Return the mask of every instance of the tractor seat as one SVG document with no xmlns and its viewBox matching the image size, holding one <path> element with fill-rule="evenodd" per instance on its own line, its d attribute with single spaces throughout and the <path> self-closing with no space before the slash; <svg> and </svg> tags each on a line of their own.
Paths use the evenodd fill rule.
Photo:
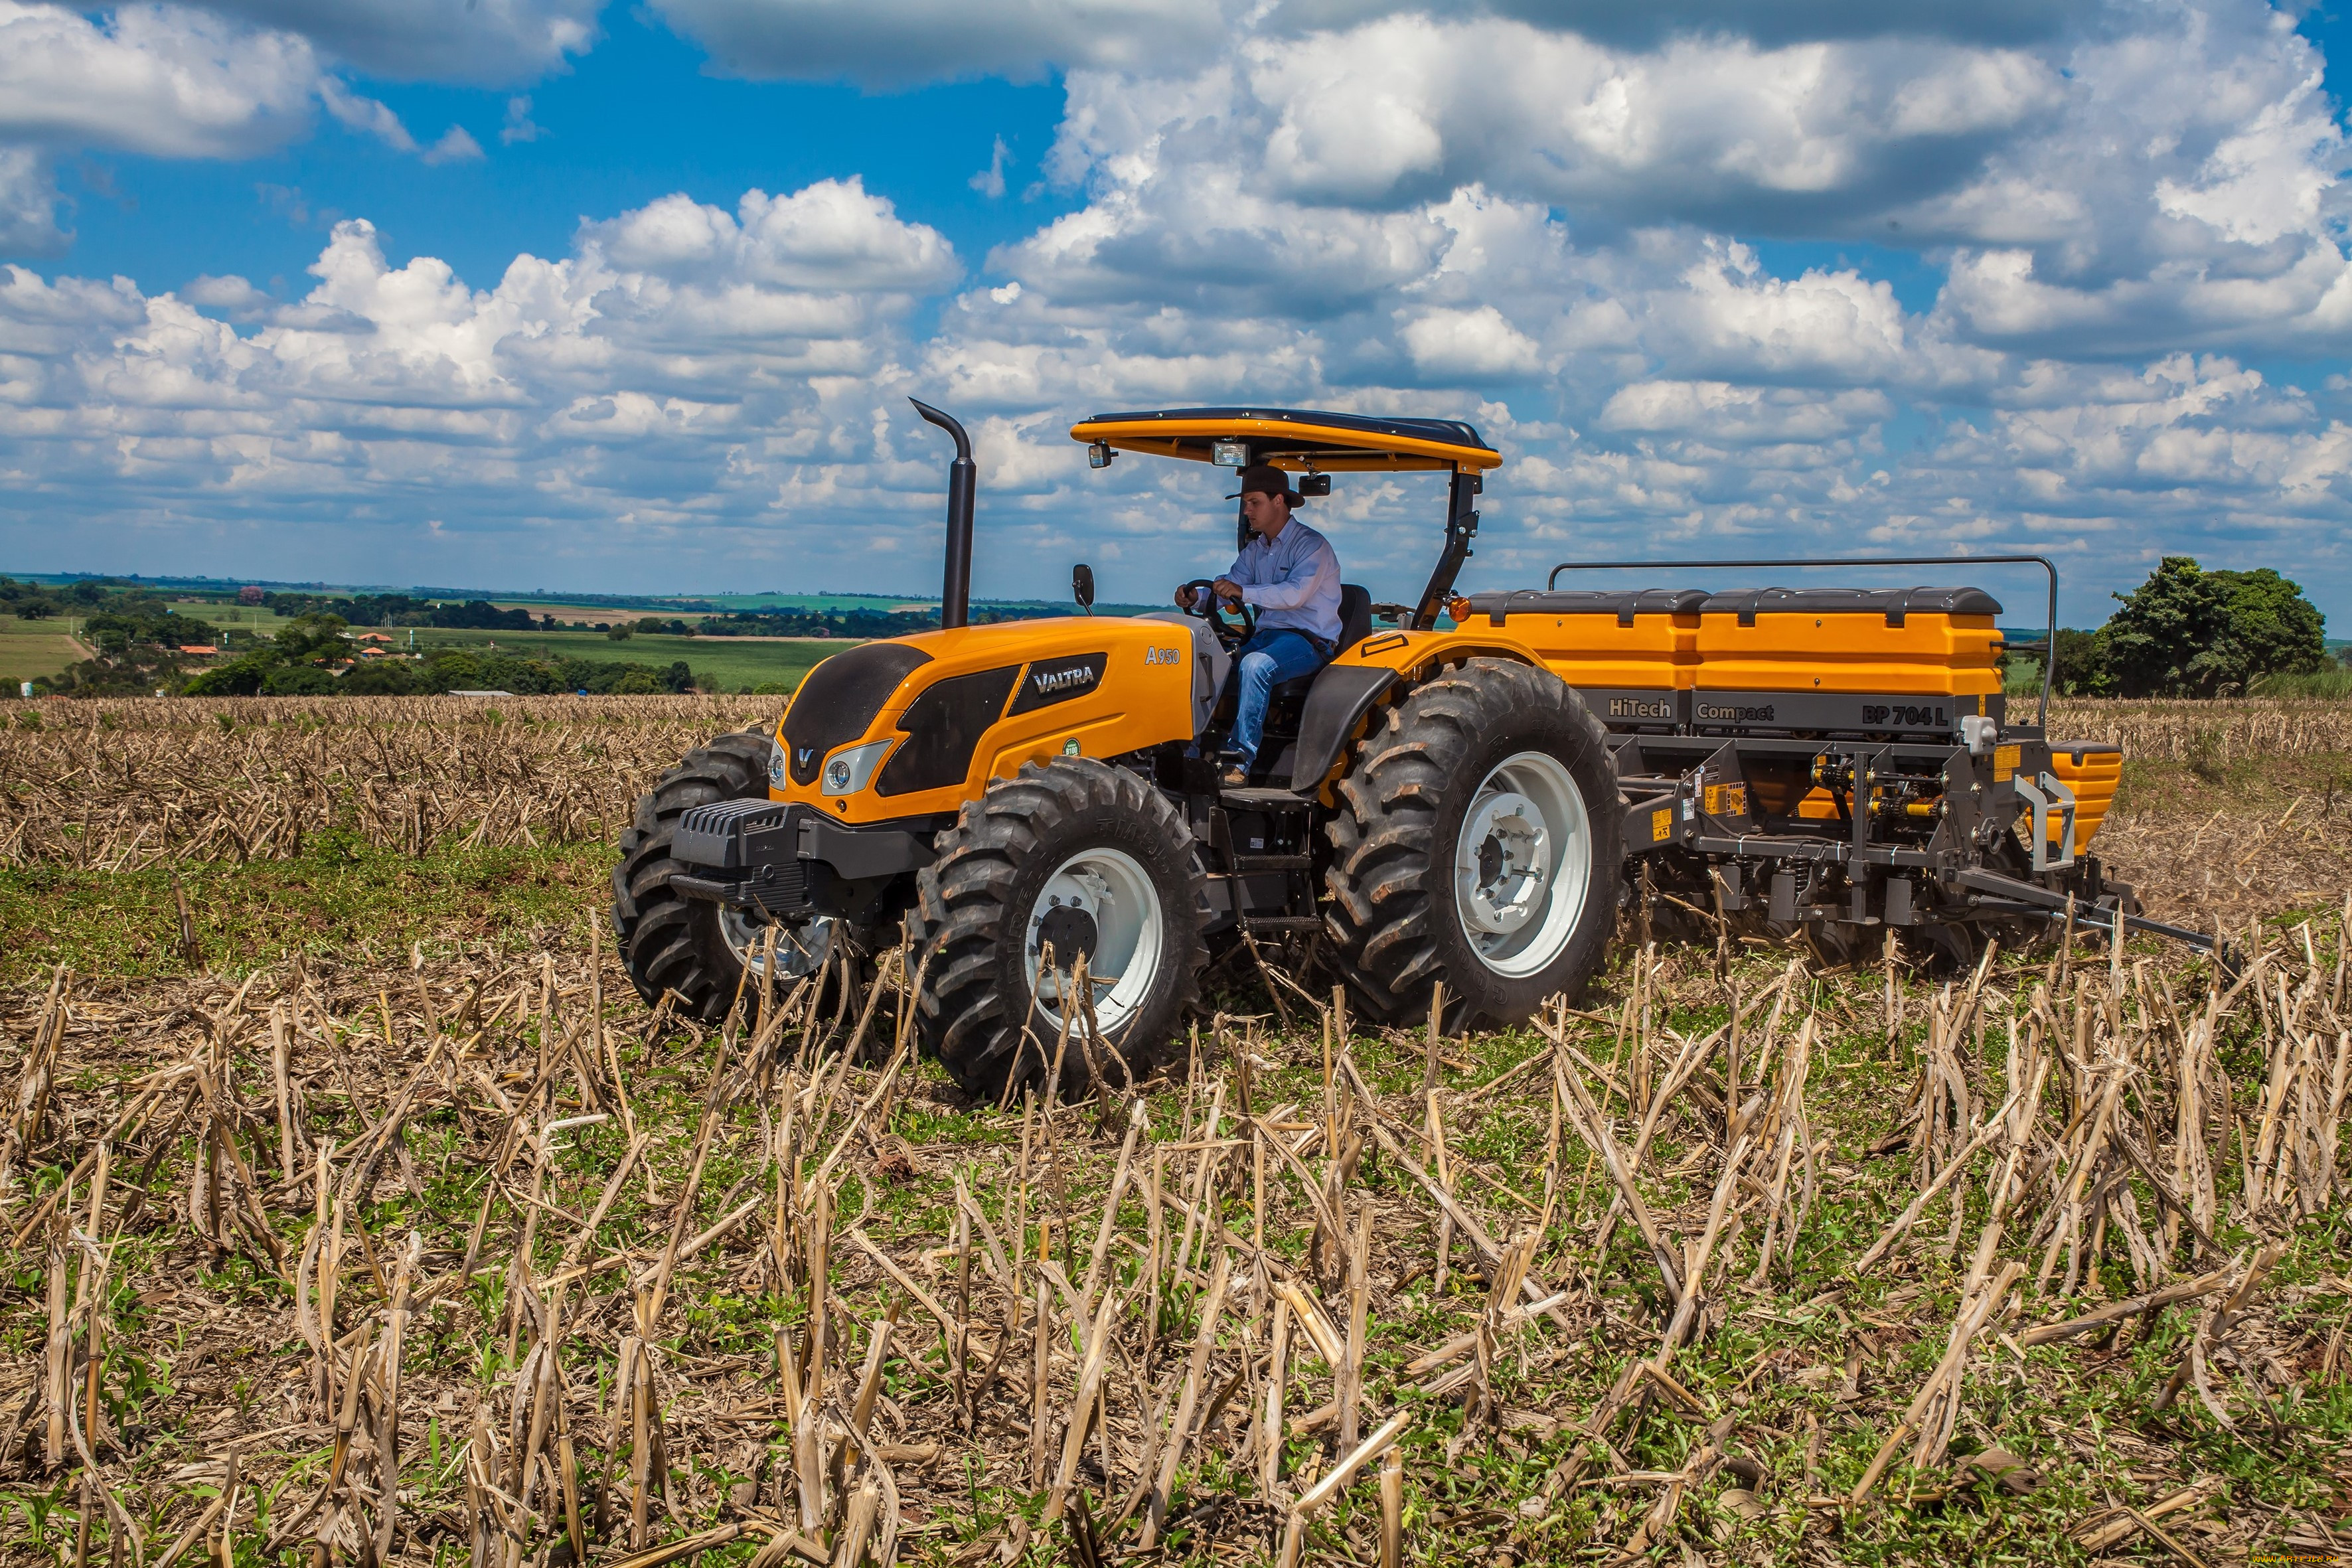
<svg viewBox="0 0 2352 1568">
<path fill-rule="evenodd" d="M 1368 590 L 1359 585 L 1343 584 L 1339 601 L 1340 632 L 1334 649 L 1334 657 L 1344 653 L 1369 636 L 1371 628 L 1371 602 Z M 1314 683 L 1316 673 L 1278 683 L 1273 689 L 1271 696 L 1277 700 L 1304 700 Z"/>
</svg>

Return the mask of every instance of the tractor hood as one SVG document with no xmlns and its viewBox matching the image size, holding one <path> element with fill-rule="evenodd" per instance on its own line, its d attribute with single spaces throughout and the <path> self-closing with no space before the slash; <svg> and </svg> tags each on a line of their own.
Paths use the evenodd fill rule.
<svg viewBox="0 0 2352 1568">
<path fill-rule="evenodd" d="M 954 628 L 861 645 L 824 659 L 804 679 L 779 725 L 780 765 L 772 774 L 772 798 L 820 804 L 836 821 L 856 823 L 956 811 L 992 778 L 1012 776 L 1024 762 L 1061 755 L 1112 756 L 1192 736 L 1192 632 L 1160 620 L 1072 616 Z"/>
</svg>

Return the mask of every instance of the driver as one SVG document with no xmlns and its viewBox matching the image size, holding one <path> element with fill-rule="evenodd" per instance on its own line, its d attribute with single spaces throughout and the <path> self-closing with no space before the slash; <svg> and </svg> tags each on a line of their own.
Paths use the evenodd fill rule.
<svg viewBox="0 0 2352 1568">
<path fill-rule="evenodd" d="M 1177 589 L 1176 604 L 1197 614 L 1209 610 L 1208 594 L 1228 605 L 1245 604 L 1256 611 L 1255 630 L 1237 652 L 1237 710 L 1222 780 L 1227 788 L 1245 784 L 1258 751 L 1269 693 L 1276 683 L 1315 672 L 1332 658 L 1340 630 L 1341 574 L 1334 549 L 1323 536 L 1292 516 L 1304 501 L 1281 471 L 1269 465 L 1241 469 L 1240 502 L 1250 537 L 1228 572 L 1206 591 Z"/>
</svg>

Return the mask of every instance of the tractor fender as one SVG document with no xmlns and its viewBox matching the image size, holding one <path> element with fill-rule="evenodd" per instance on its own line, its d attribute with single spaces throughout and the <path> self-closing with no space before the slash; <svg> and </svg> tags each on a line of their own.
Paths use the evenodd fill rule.
<svg viewBox="0 0 2352 1568">
<path fill-rule="evenodd" d="M 1328 665 L 1316 676 L 1301 714 L 1291 776 L 1290 789 L 1301 795 L 1315 790 L 1330 772 L 1366 713 L 1402 679 L 1402 671 L 1383 665 Z"/>
<path fill-rule="evenodd" d="M 1391 633 L 1370 637 L 1317 675 L 1302 712 L 1290 779 L 1291 791 L 1303 795 L 1314 792 L 1329 777 L 1366 714 L 1398 685 L 1425 679 L 1438 665 L 1475 658 L 1498 658 L 1542 668 L 1540 661 L 1523 647 L 1453 633 L 1435 636 Z"/>
</svg>

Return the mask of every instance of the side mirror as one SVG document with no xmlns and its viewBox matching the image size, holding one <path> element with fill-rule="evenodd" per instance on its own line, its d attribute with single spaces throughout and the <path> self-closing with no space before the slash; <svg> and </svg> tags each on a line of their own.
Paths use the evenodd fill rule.
<svg viewBox="0 0 2352 1568">
<path fill-rule="evenodd" d="M 1294 487 L 1302 497 L 1328 497 L 1331 490 L 1331 479 L 1329 474 L 1309 474 L 1299 477 L 1294 483 Z"/>
<path fill-rule="evenodd" d="M 1072 574 L 1072 590 L 1076 603 L 1090 615 L 1096 595 L 1095 579 L 1090 565 L 1083 563 L 1074 566 Z"/>
</svg>

